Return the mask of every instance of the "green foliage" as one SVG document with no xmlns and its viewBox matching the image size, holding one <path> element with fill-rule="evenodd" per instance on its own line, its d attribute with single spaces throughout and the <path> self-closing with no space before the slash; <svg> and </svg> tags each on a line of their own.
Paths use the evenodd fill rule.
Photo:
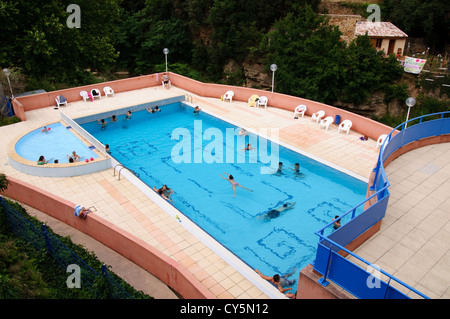
<svg viewBox="0 0 450 319">
<path fill-rule="evenodd" d="M 391 21 L 397 26 L 404 31 L 411 37 L 426 38 L 428 44 L 438 51 L 443 50 L 445 45 L 449 41 L 450 23 L 450 7 L 447 0 L 430 0 L 426 1 L 418 0 L 384 0 L 383 5 L 384 3 L 383 21 Z"/>
<path fill-rule="evenodd" d="M 7 229 L 7 221 L 0 205 L 0 293 L 9 298 L 45 298 L 68 299 L 92 299 L 102 296 L 110 297 L 109 292 L 101 289 L 109 290 L 104 280 L 100 278 L 96 281 L 92 292 L 88 289 L 68 289 L 66 282 L 68 274 L 54 258 L 45 249 L 37 250 L 25 240 L 11 234 Z M 47 227 L 48 231 L 72 252 L 100 274 L 101 272 L 101 263 L 95 255 L 80 245 L 74 244 L 69 237 L 62 237 L 53 233 L 51 229 Z M 152 298 L 142 293 L 137 291 L 110 270 L 109 275 L 135 299 L 145 299 Z M 29 216 L 24 208 L 15 202 L 4 199 L 10 206 L 36 226 L 40 228 L 42 223 L 34 217 Z M 18 247 L 13 249 L 8 249 L 8 253 L 2 254 L 3 241 L 12 243 L 7 247 Z"/>
<path fill-rule="evenodd" d="M 6 190 L 9 184 L 9 181 L 7 179 L 5 174 L 4 173 L 0 173 L 0 192 L 2 192 Z"/>
<path fill-rule="evenodd" d="M 69 13 L 65 11 L 71 2 L 54 0 L 41 2 L 29 0 L 0 1 L 0 9 L 2 20 L 0 27 L 1 40 L 0 53 L 0 66 L 18 66 L 22 68 L 24 74 L 32 78 L 39 79 L 44 76 L 50 77 L 56 81 L 65 82 L 69 84 L 78 84 L 71 81 L 74 73 L 89 68 L 95 70 L 102 70 L 108 65 L 115 62 L 118 55 L 114 47 L 120 9 L 118 0 L 95 2 L 84 0 L 77 1 L 81 11 L 81 28 L 69 28 L 66 23 Z"/>
<path fill-rule="evenodd" d="M 298 7 L 297 11 L 289 13 L 286 17 L 276 22 L 273 29 L 265 36 L 261 46 L 266 57 L 264 62 L 268 65 L 274 63 L 278 65 L 277 76 L 277 91 L 284 93 L 331 104 L 337 101 L 349 102 L 357 104 L 363 103 L 374 92 L 381 89 L 387 84 L 399 78 L 402 72 L 400 67 L 394 57 L 384 58 L 372 46 L 368 36 L 361 36 L 352 41 L 348 46 L 340 40 L 340 33 L 338 28 L 329 25 L 324 17 L 316 14 L 309 6 Z"/>
</svg>

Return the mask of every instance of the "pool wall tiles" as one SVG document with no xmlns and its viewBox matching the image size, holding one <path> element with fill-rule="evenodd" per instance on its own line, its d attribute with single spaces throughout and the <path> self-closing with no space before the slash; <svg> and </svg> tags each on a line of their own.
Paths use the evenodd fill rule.
<svg viewBox="0 0 450 319">
<path fill-rule="evenodd" d="M 110 158 L 102 160 L 95 160 L 87 164 L 83 163 L 67 164 L 50 164 L 39 166 L 34 166 L 34 163 L 30 165 L 14 160 L 12 157 L 8 156 L 11 164 L 14 168 L 24 173 L 31 175 L 45 177 L 67 177 L 83 175 L 94 173 L 100 171 L 111 168 L 111 160 Z"/>
</svg>

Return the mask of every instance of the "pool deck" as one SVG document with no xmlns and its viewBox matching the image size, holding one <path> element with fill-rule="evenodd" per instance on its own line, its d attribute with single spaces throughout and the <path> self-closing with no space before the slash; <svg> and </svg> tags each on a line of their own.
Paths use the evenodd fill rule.
<svg viewBox="0 0 450 319">
<path fill-rule="evenodd" d="M 96 207 L 96 214 L 140 238 L 183 265 L 218 298 L 240 298 L 257 299 L 270 297 L 188 231 L 176 220 L 170 216 L 125 178 L 118 181 L 113 175 L 112 169 L 81 176 L 57 178 L 33 176 L 19 172 L 9 164 L 6 146 L 18 136 L 44 125 L 61 120 L 58 109 L 48 108 L 26 112 L 27 121 L 0 128 L 1 151 L 0 156 L 3 166 L 2 172 L 55 194 L 74 203 Z M 449 216 L 442 209 L 436 208 L 440 202 L 445 207 L 450 204 L 449 187 L 450 165 L 448 161 L 444 164 L 444 155 L 439 156 L 440 162 L 431 167 L 424 164 L 415 170 L 423 175 L 433 171 L 440 182 L 424 184 L 420 177 L 409 177 L 408 172 L 400 173 L 400 168 L 411 167 L 410 160 L 416 158 L 408 153 L 388 165 L 388 176 L 392 175 L 391 198 L 387 214 L 380 231 L 357 251 L 360 255 L 433 298 L 450 298 L 448 274 L 450 267 L 449 242 Z M 200 97 L 175 87 L 168 90 L 160 86 L 116 94 L 112 97 L 90 102 L 78 101 L 60 109 L 72 118 L 98 113 L 186 94 L 191 96 L 194 104 L 207 111 L 247 128 L 278 128 L 279 140 L 367 180 L 376 162 L 378 151 L 375 140 L 360 141 L 361 134 L 352 131 L 348 134 L 337 132 L 337 126 L 333 124 L 328 131 L 321 129 L 307 117 L 293 120 L 293 113 L 268 106 L 267 110 L 251 108 L 244 102 L 224 102 L 219 99 Z M 422 151 L 420 158 L 431 160 L 435 157 L 426 154 L 437 154 L 433 147 L 433 152 Z M 414 190 L 415 186 L 437 191 L 428 197 L 424 196 L 423 188 Z M 397 261 L 405 255 L 410 259 L 411 263 Z M 422 266 L 422 259 L 431 255 L 432 259 Z M 450 159 L 450 151 L 448 147 L 443 153 Z M 427 207 L 432 207 L 427 214 L 421 213 Z M 394 188 L 398 182 L 400 187 L 397 194 Z M 435 199 L 430 203 L 425 202 L 427 198 Z M 402 164 L 406 155 L 408 164 Z M 412 254 L 415 248 L 419 254 Z"/>
</svg>

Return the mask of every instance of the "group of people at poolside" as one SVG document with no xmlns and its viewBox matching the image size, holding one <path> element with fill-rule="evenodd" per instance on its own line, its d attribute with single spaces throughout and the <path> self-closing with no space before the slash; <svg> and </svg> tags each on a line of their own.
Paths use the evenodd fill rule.
<svg viewBox="0 0 450 319">
<path fill-rule="evenodd" d="M 80 156 L 74 151 L 73 150 L 72 155 L 66 155 L 70 164 L 71 163 L 77 162 L 80 160 Z M 41 155 L 37 161 L 37 165 L 42 165 L 47 164 L 53 159 L 47 160 L 45 159 L 44 155 Z M 59 161 L 58 159 L 54 159 L 54 163 L 56 164 L 60 162 Z"/>
</svg>

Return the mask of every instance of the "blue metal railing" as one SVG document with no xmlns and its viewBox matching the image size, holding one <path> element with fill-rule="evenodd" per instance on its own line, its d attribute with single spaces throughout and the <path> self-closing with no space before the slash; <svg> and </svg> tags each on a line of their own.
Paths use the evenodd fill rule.
<svg viewBox="0 0 450 319">
<path fill-rule="evenodd" d="M 381 269 L 377 269 L 377 275 L 365 270 L 348 259 L 341 256 L 338 252 L 343 252 L 350 255 L 364 264 L 368 267 L 374 268 L 372 264 L 344 247 L 378 222 L 385 216 L 389 195 L 388 189 L 390 185 L 384 169 L 384 161 L 397 150 L 407 144 L 425 138 L 450 134 L 450 112 L 441 112 L 414 118 L 401 124 L 391 131 L 381 146 L 376 166 L 374 170 L 374 177 L 373 182 L 369 189 L 374 193 L 340 217 L 341 221 L 350 215 L 350 220 L 338 229 L 330 232 L 326 231 L 333 225 L 334 220 L 315 233 L 320 238 L 313 268 L 324 276 L 318 281 L 326 287 L 328 278 L 359 298 L 387 299 L 396 298 L 410 298 L 405 294 L 392 286 L 392 281 L 399 285 L 401 289 L 417 295 L 428 300 L 429 297 L 418 291 Z M 361 207 L 365 208 L 363 212 L 359 214 L 354 213 Z M 385 277 L 387 282 L 381 280 L 381 274 Z M 372 289 L 376 287 L 382 289 Z"/>
<path fill-rule="evenodd" d="M 90 290 L 92 294 L 96 294 L 95 287 L 95 282 L 102 278 L 106 279 L 108 285 L 111 298 L 118 299 L 132 299 L 132 296 L 127 293 L 122 286 L 119 285 L 107 271 L 105 265 L 101 266 L 102 274 L 99 273 L 92 268 L 53 235 L 48 230 L 44 223 L 40 229 L 24 216 L 18 212 L 5 202 L 0 195 L 0 202 L 11 230 L 14 234 L 23 238 L 34 246 L 36 250 L 46 249 L 49 254 L 58 262 L 66 272 L 68 265 L 77 265 L 80 269 L 80 281 L 82 286 Z"/>
</svg>

